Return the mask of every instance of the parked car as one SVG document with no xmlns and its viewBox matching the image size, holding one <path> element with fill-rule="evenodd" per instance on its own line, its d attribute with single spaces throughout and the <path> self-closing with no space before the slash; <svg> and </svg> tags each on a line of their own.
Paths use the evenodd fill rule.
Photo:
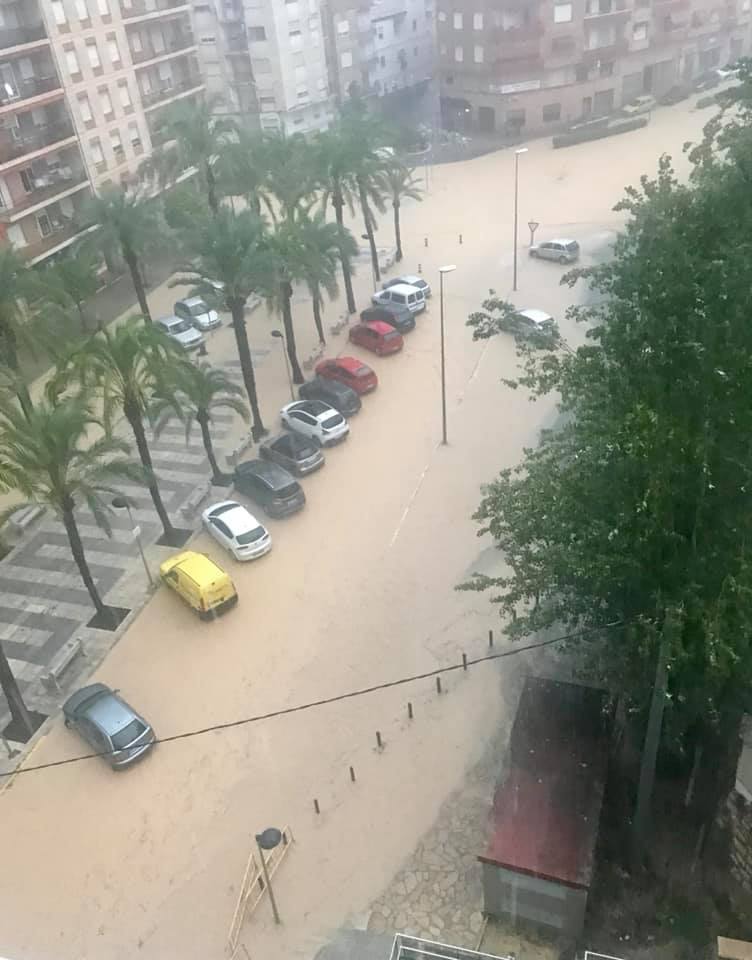
<svg viewBox="0 0 752 960">
<path fill-rule="evenodd" d="M 122 769 L 141 757 L 153 747 L 156 738 L 152 726 L 111 688 L 102 683 L 93 683 L 78 690 L 67 699 L 63 706 L 64 724 L 73 729 L 97 752 L 101 754 L 113 769 Z"/>
<path fill-rule="evenodd" d="M 554 321 L 552 316 L 544 311 L 536 308 L 526 308 L 515 313 L 515 317 L 521 328 L 536 331 L 546 331 L 546 329 L 551 327 Z"/>
<path fill-rule="evenodd" d="M 201 297 L 191 297 L 176 301 L 173 308 L 176 316 L 189 321 L 194 326 L 203 332 L 220 326 L 221 321 L 216 310 L 210 308 Z"/>
<path fill-rule="evenodd" d="M 420 276 L 410 275 L 405 275 L 399 277 L 393 278 L 389 280 L 383 285 L 383 289 L 402 283 L 415 287 L 422 291 L 426 299 L 431 297 L 432 293 L 431 288 L 427 281 Z"/>
<path fill-rule="evenodd" d="M 349 332 L 349 341 L 361 346 L 381 356 L 393 354 L 402 350 L 404 343 L 402 336 L 391 324 L 383 321 L 372 321 L 354 325 Z"/>
<path fill-rule="evenodd" d="M 371 302 L 375 305 L 384 305 L 395 304 L 399 306 L 406 307 L 414 314 L 425 310 L 426 304 L 424 293 L 416 287 L 401 283 L 389 287 L 373 294 Z"/>
<path fill-rule="evenodd" d="M 331 446 L 345 439 L 349 432 L 349 426 L 346 419 L 337 411 L 327 404 L 317 400 L 299 400 L 288 404 L 281 409 L 281 418 L 283 425 L 289 429 L 317 442 L 323 446 Z"/>
<path fill-rule="evenodd" d="M 262 443 L 259 447 L 259 457 L 275 462 L 296 476 L 304 476 L 320 468 L 325 462 L 324 456 L 317 442 L 297 433 L 285 432 Z"/>
<path fill-rule="evenodd" d="M 374 371 L 360 360 L 347 356 L 321 360 L 315 367 L 316 374 L 321 377 L 338 381 L 348 386 L 361 396 L 374 390 L 378 385 L 378 379 Z"/>
<path fill-rule="evenodd" d="M 200 331 L 195 328 L 188 320 L 175 316 L 158 318 L 155 323 L 162 328 L 167 335 L 186 350 L 192 350 L 200 348 L 204 343 L 204 338 Z"/>
<path fill-rule="evenodd" d="M 302 487 L 289 472 L 277 464 L 264 460 L 256 459 L 238 464 L 234 472 L 234 482 L 237 490 L 256 502 L 268 516 L 277 519 L 293 514 L 304 507 L 306 500 Z"/>
<path fill-rule="evenodd" d="M 579 257 L 580 251 L 579 242 L 569 239 L 557 239 L 533 245 L 529 249 L 529 257 L 553 260 L 563 264 L 575 262 Z"/>
<path fill-rule="evenodd" d="M 361 312 L 360 317 L 361 322 L 366 323 L 374 321 L 384 322 L 390 325 L 402 335 L 415 329 L 416 323 L 413 313 L 407 308 L 398 307 L 395 303 L 381 306 L 374 306 L 367 308 Z"/>
<path fill-rule="evenodd" d="M 180 596 L 204 620 L 212 619 L 237 604 L 238 596 L 234 583 L 228 574 L 205 554 L 192 551 L 185 551 L 172 557 L 160 564 L 160 576 L 163 582 Z"/>
<path fill-rule="evenodd" d="M 301 399 L 320 400 L 328 404 L 345 416 L 349 417 L 361 410 L 362 402 L 357 393 L 350 387 L 339 381 L 316 375 L 313 379 L 301 385 L 299 389 L 299 395 Z"/>
<path fill-rule="evenodd" d="M 229 500 L 214 504 L 202 512 L 202 520 L 207 531 L 227 550 L 239 561 L 243 561 L 255 559 L 269 552 L 272 546 L 271 536 L 265 527 L 243 506 L 235 501 Z"/>
<path fill-rule="evenodd" d="M 656 101 L 654 97 L 650 95 L 644 95 L 636 98 L 622 108 L 622 113 L 627 116 L 634 116 L 649 113 L 656 107 Z"/>
</svg>

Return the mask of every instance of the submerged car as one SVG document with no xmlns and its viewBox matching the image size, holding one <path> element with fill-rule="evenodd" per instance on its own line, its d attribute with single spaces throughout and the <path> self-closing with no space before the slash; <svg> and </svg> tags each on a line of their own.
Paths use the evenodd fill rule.
<svg viewBox="0 0 752 960">
<path fill-rule="evenodd" d="M 204 336 L 187 319 L 176 316 L 158 318 L 155 323 L 173 340 L 186 350 L 192 350 L 200 348 L 204 343 Z"/>
<path fill-rule="evenodd" d="M 563 264 L 575 262 L 579 257 L 580 249 L 579 243 L 575 240 L 569 239 L 555 239 L 534 245 L 529 248 L 529 254 L 531 258 L 547 259 L 559 262 Z"/>
<path fill-rule="evenodd" d="M 401 307 L 407 307 L 411 312 L 418 313 L 426 309 L 426 302 L 424 292 L 417 287 L 404 283 L 397 283 L 373 294 L 371 302 L 375 305 L 386 305 L 395 304 Z"/>
<path fill-rule="evenodd" d="M 210 330 L 220 326 L 221 320 L 216 310 L 210 308 L 202 298 L 196 296 L 176 301 L 173 308 L 176 316 L 186 320 L 202 331 Z"/>
<path fill-rule="evenodd" d="M 383 321 L 371 321 L 357 324 L 352 327 L 349 332 L 349 338 L 350 342 L 357 344 L 381 356 L 390 355 L 402 350 L 404 343 L 402 336 L 391 324 Z"/>
<path fill-rule="evenodd" d="M 259 447 L 259 454 L 262 458 L 273 461 L 297 476 L 304 476 L 320 468 L 325 462 L 324 456 L 317 442 L 307 438 L 297 433 L 285 432 L 263 442 Z"/>
<path fill-rule="evenodd" d="M 156 737 L 152 726 L 111 688 L 102 683 L 93 683 L 78 690 L 67 699 L 63 706 L 64 724 L 74 730 L 115 769 L 124 768 L 142 756 L 153 747 Z"/>
<path fill-rule="evenodd" d="M 302 487 L 289 472 L 277 464 L 265 460 L 255 459 L 238 464 L 234 472 L 234 481 L 236 489 L 256 502 L 271 517 L 277 519 L 287 516 L 299 511 L 305 506 L 306 500 Z"/>
<path fill-rule="evenodd" d="M 352 388 L 337 380 L 329 379 L 317 375 L 311 380 L 301 385 L 299 389 L 299 395 L 301 399 L 320 400 L 328 404 L 345 416 L 349 417 L 358 412 L 363 406 L 359 396 Z"/>
<path fill-rule="evenodd" d="M 382 289 L 386 289 L 397 284 L 406 284 L 415 287 L 423 292 L 425 299 L 430 298 L 432 294 L 431 288 L 427 281 L 422 277 L 414 275 L 404 275 L 399 277 L 393 278 L 384 283 Z"/>
<path fill-rule="evenodd" d="M 328 446 L 338 443 L 346 438 L 349 432 L 349 426 L 346 419 L 337 411 L 327 404 L 317 400 L 302 400 L 287 404 L 281 411 L 281 421 L 289 429 L 314 440 L 323 446 Z"/>
<path fill-rule="evenodd" d="M 209 533 L 239 561 L 247 561 L 263 556 L 271 550 L 272 542 L 269 532 L 245 507 L 235 501 L 229 500 L 214 504 L 202 512 L 202 522 Z"/>
<path fill-rule="evenodd" d="M 321 377 L 336 380 L 350 387 L 358 394 L 362 395 L 372 391 L 378 386 L 378 380 L 374 371 L 367 365 L 354 357 L 346 356 L 341 356 L 336 358 L 320 360 L 315 369 L 316 374 Z"/>
<path fill-rule="evenodd" d="M 364 309 L 360 315 L 361 323 L 376 321 L 387 323 L 401 334 L 414 330 L 416 326 L 415 315 L 407 308 L 399 307 L 395 304 L 387 304 L 389 305 L 374 306 Z"/>
</svg>

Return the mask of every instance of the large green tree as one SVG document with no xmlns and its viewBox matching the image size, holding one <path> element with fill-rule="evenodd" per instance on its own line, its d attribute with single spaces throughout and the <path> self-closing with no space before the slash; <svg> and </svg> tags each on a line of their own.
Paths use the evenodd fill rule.
<svg viewBox="0 0 752 960">
<path fill-rule="evenodd" d="M 403 258 L 400 215 L 402 201 L 405 199 L 422 200 L 422 192 L 417 183 L 413 169 L 396 157 L 392 162 L 389 163 L 384 174 L 384 185 L 392 206 L 396 248 L 395 259 L 399 263 Z"/>
<path fill-rule="evenodd" d="M 355 153 L 349 141 L 343 134 L 341 128 L 337 126 L 317 136 L 314 146 L 318 182 L 321 192 L 324 213 L 330 201 L 333 207 L 337 224 L 341 231 L 340 235 L 344 240 L 344 212 L 346 208 L 353 212 L 352 173 L 356 160 Z M 352 283 L 352 264 L 353 254 L 342 243 L 339 253 L 348 313 L 352 314 L 357 311 Z"/>
<path fill-rule="evenodd" d="M 752 226 L 752 196 L 742 167 L 723 163 L 697 185 L 680 185 L 665 157 L 655 179 L 644 178 L 619 205 L 629 216 L 608 263 L 570 275 L 572 285 L 582 277 L 592 288 L 588 303 L 571 309 L 571 317 L 588 325 L 588 344 L 572 351 L 549 331 L 530 340 L 510 324 L 511 307 L 494 298 L 469 319 L 477 337 L 516 330 L 522 373 L 511 385 L 525 387 L 535 396 L 557 392 L 562 416 L 515 469 L 508 469 L 487 486 L 476 517 L 504 555 L 502 575 L 474 577 L 466 587 L 490 592 L 515 640 L 550 627 L 595 630 L 572 642 L 585 671 L 623 697 L 627 711 L 645 720 L 654 689 L 667 685 L 650 732 L 661 732 L 662 749 L 679 756 L 701 756 L 697 799 L 708 823 L 735 767 L 740 719 L 748 707 L 752 667 L 752 513 L 748 507 L 752 483 L 752 396 L 749 390 L 752 347 L 745 245 L 738 241 Z M 642 802 L 649 800 L 651 771 L 643 766 Z"/>
<path fill-rule="evenodd" d="M 321 313 L 322 301 L 322 289 L 332 299 L 338 295 L 337 272 L 338 258 L 344 253 L 348 260 L 357 253 L 357 246 L 350 232 L 336 223 L 328 222 L 322 210 L 311 214 L 300 212 L 296 218 L 295 223 L 301 243 L 301 273 L 311 294 L 314 323 L 321 344 L 325 344 L 325 338 Z"/>
</svg>

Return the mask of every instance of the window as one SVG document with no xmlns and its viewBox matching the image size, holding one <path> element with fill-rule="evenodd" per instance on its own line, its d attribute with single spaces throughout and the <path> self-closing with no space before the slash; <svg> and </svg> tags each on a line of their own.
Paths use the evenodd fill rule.
<svg viewBox="0 0 752 960">
<path fill-rule="evenodd" d="M 87 6 L 86 0 L 75 0 L 75 7 L 77 16 L 79 20 L 85 20 L 89 19 L 89 12 Z"/>
<path fill-rule="evenodd" d="M 302 50 L 302 35 L 300 31 L 291 31 L 289 35 L 290 44 L 291 50 Z"/>
<path fill-rule="evenodd" d="M 116 37 L 113 35 L 107 38 L 107 45 L 108 55 L 113 65 L 121 63 L 121 58 Z"/>
<path fill-rule="evenodd" d="M 605 26 L 591 27 L 587 34 L 586 41 L 587 49 L 592 50 L 612 46 L 615 42 L 616 36 L 615 27 L 609 25 Z"/>
<path fill-rule="evenodd" d="M 542 109 L 542 118 L 544 123 L 556 122 L 560 120 L 561 114 L 561 104 L 559 103 L 544 105 Z"/>
<path fill-rule="evenodd" d="M 80 65 L 75 50 L 71 48 L 65 51 L 66 64 L 69 72 L 72 76 L 80 74 Z"/>
<path fill-rule="evenodd" d="M 456 62 L 463 62 L 464 56 L 463 46 L 456 46 L 454 53 L 454 58 Z"/>
<path fill-rule="evenodd" d="M 343 35 L 349 34 L 350 28 L 349 23 L 346 19 L 344 20 L 340 20 L 337 24 L 337 30 L 338 34 Z"/>
<path fill-rule="evenodd" d="M 79 94 L 78 99 L 79 110 L 84 123 L 88 123 L 92 121 L 93 117 L 89 100 L 87 94 Z"/>
<path fill-rule="evenodd" d="M 259 102 L 260 104 L 261 111 L 272 111 L 276 110 L 276 103 L 274 97 L 261 97 Z"/>
<path fill-rule="evenodd" d="M 101 62 L 96 42 L 92 40 L 86 43 L 87 54 L 90 66 L 95 70 L 101 68 Z"/>
<path fill-rule="evenodd" d="M 67 24 L 67 19 L 62 0 L 52 0 L 51 7 L 55 23 L 59 26 L 63 26 Z"/>
<path fill-rule="evenodd" d="M 124 150 L 119 129 L 113 129 L 109 131 L 110 145 L 117 160 L 119 161 L 123 159 L 124 155 Z"/>
<path fill-rule="evenodd" d="M 41 213 L 36 218 L 39 231 L 42 237 L 48 237 L 52 232 L 52 226 L 49 218 L 46 213 Z"/>
<path fill-rule="evenodd" d="M 96 166 L 103 165 L 104 163 L 104 157 L 99 139 L 90 140 L 90 147 L 92 159 Z"/>
<path fill-rule="evenodd" d="M 114 114 L 113 106 L 109 92 L 107 88 L 104 88 L 99 91 L 100 104 L 105 118 Z"/>
<path fill-rule="evenodd" d="M 638 41 L 645 41 L 648 37 L 648 23 L 646 21 L 633 24 L 633 40 Z"/>
<path fill-rule="evenodd" d="M 341 65 L 344 68 L 351 67 L 353 62 L 352 53 L 349 51 L 344 51 L 341 55 L 340 59 Z"/>
<path fill-rule="evenodd" d="M 139 128 L 136 122 L 131 122 L 128 127 L 129 139 L 133 147 L 136 148 L 141 146 L 141 140 Z"/>
<path fill-rule="evenodd" d="M 119 85 L 118 91 L 120 103 L 123 108 L 127 110 L 132 106 L 132 102 L 129 89 L 127 82 Z"/>
<path fill-rule="evenodd" d="M 453 25 L 455 30 L 461 30 L 463 27 L 463 14 L 460 12 L 455 12 L 453 16 Z"/>
<path fill-rule="evenodd" d="M 266 40 L 266 34 L 265 29 L 262 25 L 261 27 L 248 27 L 248 38 L 250 42 L 258 42 Z"/>
<path fill-rule="evenodd" d="M 483 30 L 483 13 L 474 13 L 473 18 L 473 29 L 477 31 Z"/>
<path fill-rule="evenodd" d="M 588 67 L 584 64 L 578 64 L 575 68 L 575 78 L 576 82 L 583 82 L 587 81 L 588 77 Z"/>
<path fill-rule="evenodd" d="M 554 22 L 557 23 L 572 22 L 572 3 L 555 3 L 554 8 Z"/>
<path fill-rule="evenodd" d="M 484 63 L 484 47 L 481 45 L 474 45 L 474 63 Z"/>
<path fill-rule="evenodd" d="M 97 0 L 97 5 L 100 16 L 105 17 L 110 15 L 109 0 Z"/>
<path fill-rule="evenodd" d="M 600 61 L 600 76 L 605 77 L 609 77 L 613 75 L 614 69 L 614 61 Z"/>
</svg>

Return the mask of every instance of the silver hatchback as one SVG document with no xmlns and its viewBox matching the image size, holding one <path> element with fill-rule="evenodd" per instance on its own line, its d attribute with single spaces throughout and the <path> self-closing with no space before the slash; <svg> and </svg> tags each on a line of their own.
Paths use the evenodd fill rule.
<svg viewBox="0 0 752 960">
<path fill-rule="evenodd" d="M 575 262 L 579 257 L 580 251 L 580 247 L 577 241 L 569 239 L 556 239 L 531 246 L 529 250 L 530 257 L 553 260 L 565 264 Z"/>
<path fill-rule="evenodd" d="M 120 769 L 132 763 L 153 747 L 156 738 L 153 727 L 118 696 L 118 692 L 101 683 L 94 683 L 80 689 L 68 698 L 63 707 L 65 725 L 75 729 L 91 747 L 107 761 L 113 769 Z"/>
</svg>

